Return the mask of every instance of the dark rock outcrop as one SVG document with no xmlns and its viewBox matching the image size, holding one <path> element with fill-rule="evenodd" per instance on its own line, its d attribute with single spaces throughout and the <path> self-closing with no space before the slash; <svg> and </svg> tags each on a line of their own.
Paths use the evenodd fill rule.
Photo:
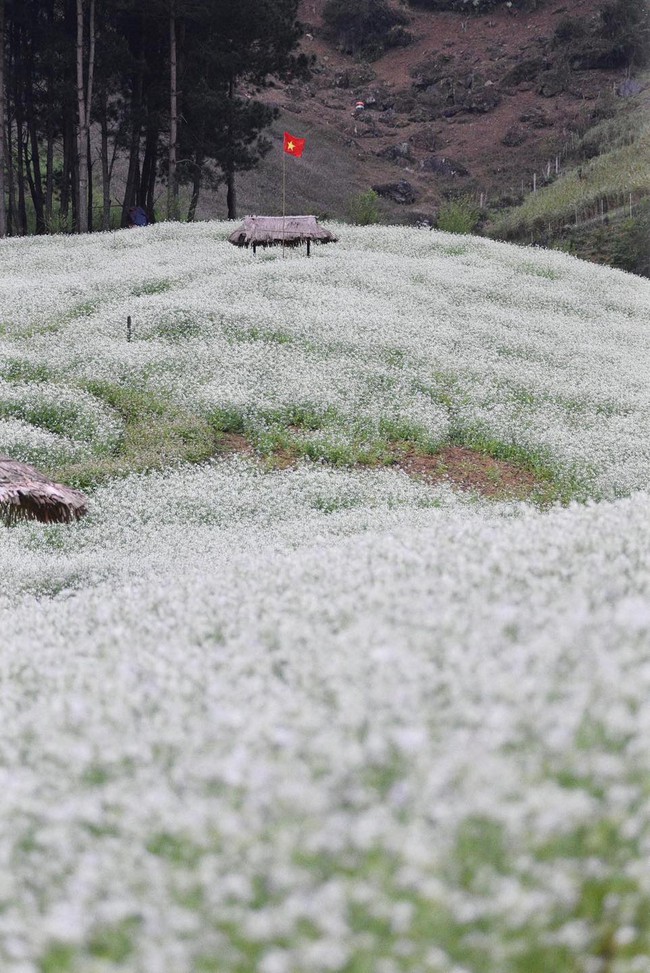
<svg viewBox="0 0 650 973">
<path fill-rule="evenodd" d="M 377 156 L 392 162 L 403 165 L 413 161 L 413 154 L 409 142 L 402 142 L 396 145 L 389 146 L 377 152 Z"/>
<path fill-rule="evenodd" d="M 542 108 L 537 107 L 533 107 L 519 116 L 519 120 L 524 123 L 529 124 L 532 128 L 539 129 L 545 128 L 553 126 L 553 122 Z"/>
<path fill-rule="evenodd" d="M 414 188 L 407 180 L 401 180 L 394 183 L 381 184 L 372 186 L 372 188 L 379 196 L 390 199 L 397 204 L 408 205 L 415 203 L 417 196 Z"/>
<path fill-rule="evenodd" d="M 511 126 L 506 132 L 501 140 L 502 144 L 509 147 L 513 147 L 521 145 L 526 141 L 528 136 L 526 130 L 519 126 Z"/>
<path fill-rule="evenodd" d="M 464 177 L 469 176 L 469 172 L 467 168 L 460 163 L 445 157 L 431 156 L 420 161 L 420 167 L 423 171 L 435 173 L 442 176 L 449 177 Z"/>
<path fill-rule="evenodd" d="M 550 98 L 558 95 L 565 91 L 567 86 L 568 80 L 567 74 L 561 70 L 550 70 L 542 72 L 539 78 L 539 82 L 538 93 L 544 97 Z"/>
<path fill-rule="evenodd" d="M 523 82 L 528 82 L 536 80 L 539 75 L 548 65 L 543 57 L 536 57 L 523 60 L 515 64 L 504 76 L 501 81 L 502 85 L 507 87 L 516 86 Z"/>
</svg>

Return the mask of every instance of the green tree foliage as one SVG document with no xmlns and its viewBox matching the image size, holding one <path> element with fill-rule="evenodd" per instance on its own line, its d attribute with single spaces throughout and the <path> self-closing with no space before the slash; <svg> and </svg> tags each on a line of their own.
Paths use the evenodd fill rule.
<svg viewBox="0 0 650 973">
<path fill-rule="evenodd" d="M 297 0 L 96 0 L 94 26 L 94 81 L 91 120 L 101 134 L 99 154 L 88 142 L 88 161 L 94 175 L 88 182 L 88 210 L 104 210 L 95 225 L 107 228 L 120 216 L 115 210 L 112 170 L 117 155 L 126 163 L 126 187 L 119 201 L 123 225 L 130 205 L 142 205 L 152 214 L 158 188 L 168 169 L 171 122 L 171 37 L 176 37 L 177 89 L 177 177 L 192 184 L 192 212 L 204 179 L 228 182 L 231 214 L 234 209 L 234 174 L 255 165 L 269 144 L 262 135 L 275 113 L 256 97 L 272 76 L 286 78 L 307 74 L 307 59 L 294 53 L 302 30 L 297 19 Z M 4 202 L 12 235 L 77 225 L 79 206 L 79 147 L 77 142 L 76 57 L 77 0 L 0 0 L 4 5 L 5 92 L 6 102 L 7 193 Z M 88 71 L 90 40 L 90 0 L 82 0 L 86 46 L 83 59 Z M 101 198 L 93 198 L 101 184 Z"/>
<path fill-rule="evenodd" d="M 301 33 L 297 19 L 297 0 L 239 0 L 235 5 L 229 0 L 212 0 L 202 4 L 200 12 L 185 23 L 185 49 L 180 85 L 183 91 L 182 122 L 179 135 L 180 157 L 185 160 L 179 170 L 180 180 L 192 184 L 192 200 L 189 216 L 193 218 L 201 179 L 226 182 L 228 187 L 228 215 L 234 218 L 236 207 L 234 185 L 234 173 L 252 168 L 271 146 L 262 133 L 278 113 L 254 98 L 266 84 L 269 75 L 284 78 L 305 76 L 308 72 L 308 62 L 304 55 L 293 54 Z"/>
</svg>

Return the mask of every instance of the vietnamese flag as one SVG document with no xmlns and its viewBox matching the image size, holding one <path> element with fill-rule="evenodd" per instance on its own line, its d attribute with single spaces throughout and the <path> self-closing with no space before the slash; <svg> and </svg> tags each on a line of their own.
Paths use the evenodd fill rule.
<svg viewBox="0 0 650 973">
<path fill-rule="evenodd" d="M 284 134 L 284 152 L 298 158 L 302 156 L 306 140 L 305 138 L 298 138 L 285 131 Z"/>
</svg>

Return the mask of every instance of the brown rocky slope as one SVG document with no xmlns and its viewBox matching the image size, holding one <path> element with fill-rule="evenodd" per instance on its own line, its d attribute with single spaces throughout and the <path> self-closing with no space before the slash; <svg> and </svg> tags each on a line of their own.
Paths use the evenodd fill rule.
<svg viewBox="0 0 650 973">
<path fill-rule="evenodd" d="M 303 159 L 287 161 L 287 209 L 292 212 L 310 212 L 346 219 L 351 198 L 372 186 L 399 186 L 381 199 L 387 220 L 412 223 L 421 218 L 433 218 L 441 201 L 451 194 L 469 194 L 477 201 L 516 200 L 563 164 L 563 152 L 575 132 L 583 130 L 625 80 L 624 70 L 571 69 L 553 38 L 558 24 L 569 17 L 589 20 L 597 15 L 603 0 L 571 0 L 570 4 L 549 0 L 530 13 L 503 7 L 487 15 L 467 16 L 407 8 L 412 42 L 368 63 L 342 52 L 327 33 L 322 16 L 326 0 L 302 0 L 300 15 L 306 31 L 301 48 L 315 57 L 313 77 L 304 84 L 272 86 L 261 97 L 277 106 L 281 113 L 272 130 L 273 148 L 257 169 L 238 178 L 238 213 L 278 213 L 281 206 L 282 130 L 308 138 Z M 225 216 L 225 192 L 204 197 L 202 217 Z M 366 108 L 355 112 L 356 101 L 363 100 Z"/>
</svg>

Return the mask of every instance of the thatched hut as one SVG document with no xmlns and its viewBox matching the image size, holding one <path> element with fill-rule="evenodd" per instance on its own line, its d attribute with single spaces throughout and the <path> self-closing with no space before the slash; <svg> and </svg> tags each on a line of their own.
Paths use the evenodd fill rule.
<svg viewBox="0 0 650 973">
<path fill-rule="evenodd" d="M 322 243 L 337 242 L 337 238 L 328 230 L 319 225 L 316 217 L 312 215 L 302 216 L 246 216 L 242 225 L 229 236 L 230 242 L 238 246 L 252 247 L 254 253 L 257 247 L 278 246 L 294 247 L 306 242 L 307 246 L 307 256 L 309 256 L 311 243 Z"/>
<path fill-rule="evenodd" d="M 35 520 L 45 523 L 69 523 L 80 518 L 87 513 L 86 499 L 81 492 L 51 481 L 32 466 L 14 461 L 9 457 L 0 455 L 0 517 L 7 526 L 19 520 Z"/>
</svg>

